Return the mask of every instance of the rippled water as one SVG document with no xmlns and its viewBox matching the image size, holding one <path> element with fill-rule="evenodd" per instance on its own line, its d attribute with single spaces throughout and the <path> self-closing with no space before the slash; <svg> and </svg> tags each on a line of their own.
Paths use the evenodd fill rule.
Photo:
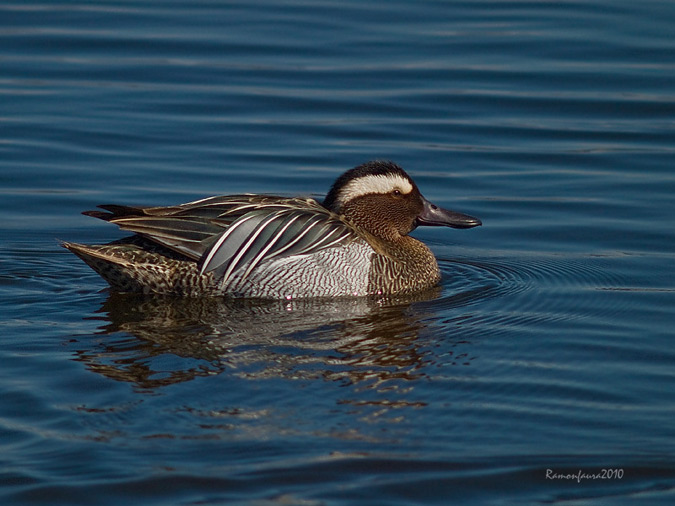
<svg viewBox="0 0 675 506">
<path fill-rule="evenodd" d="M 675 5 L 671 2 L 337 2 L 129 2 L 20 2 L 0 4 L 0 232 L 0 503 L 5 504 L 409 504 L 424 503 L 501 504 L 563 502 L 570 504 L 672 503 L 675 489 L 674 229 L 675 77 Z M 173 299 L 112 294 L 87 266 L 59 246 L 58 239 L 97 244 L 123 236 L 114 227 L 78 214 L 101 203 L 174 204 L 213 194 L 248 192 L 322 195 L 341 171 L 372 158 L 391 158 L 406 168 L 431 202 L 481 217 L 485 226 L 467 231 L 420 229 L 414 233 L 434 250 L 444 275 L 439 288 L 410 299 L 269 302 Z"/>
</svg>

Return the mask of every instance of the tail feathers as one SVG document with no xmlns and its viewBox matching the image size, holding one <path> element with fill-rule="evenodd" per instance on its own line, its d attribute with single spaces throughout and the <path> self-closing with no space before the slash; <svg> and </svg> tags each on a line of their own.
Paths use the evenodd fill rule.
<svg viewBox="0 0 675 506">
<path fill-rule="evenodd" d="M 140 281 L 137 270 L 127 261 L 122 256 L 116 255 L 104 246 L 90 246 L 74 243 L 65 242 L 61 245 L 80 258 L 104 279 L 115 291 L 126 292 L 143 292 L 144 288 Z"/>
<path fill-rule="evenodd" d="M 82 214 L 88 216 L 100 219 L 105 221 L 109 221 L 113 218 L 113 214 L 103 211 L 93 210 L 89 210 L 91 211 L 86 211 L 82 212 Z"/>
<path fill-rule="evenodd" d="M 65 242 L 61 245 L 79 257 L 105 280 L 114 291 L 129 292 L 186 295 L 193 295 L 209 293 L 213 280 L 212 275 L 199 275 L 196 261 L 178 260 L 153 252 L 149 252 L 130 244 L 87 245 Z"/>
<path fill-rule="evenodd" d="M 119 218 L 137 216 L 142 216 L 145 214 L 143 208 L 128 206 L 114 205 L 100 205 L 99 208 L 105 211 L 95 210 L 83 211 L 82 214 L 88 216 L 100 219 L 106 221 L 111 221 Z"/>
</svg>

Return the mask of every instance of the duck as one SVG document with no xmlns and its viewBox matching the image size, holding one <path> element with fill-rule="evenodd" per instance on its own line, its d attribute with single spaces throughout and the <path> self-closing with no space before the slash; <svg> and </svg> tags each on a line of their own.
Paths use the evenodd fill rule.
<svg viewBox="0 0 675 506">
<path fill-rule="evenodd" d="M 175 206 L 151 207 L 104 205 L 82 214 L 114 224 L 133 235 L 104 245 L 87 245 L 63 241 L 64 247 L 79 257 L 105 280 L 113 291 L 182 296 L 223 296 L 235 298 L 290 299 L 330 297 L 392 296 L 418 292 L 434 287 L 442 279 L 438 263 L 430 248 L 409 234 L 419 226 L 446 226 L 462 230 L 482 225 L 478 218 L 436 206 L 423 197 L 413 179 L 398 165 L 391 161 L 373 160 L 350 169 L 336 179 L 322 203 L 312 198 L 248 194 L 214 196 Z"/>
</svg>

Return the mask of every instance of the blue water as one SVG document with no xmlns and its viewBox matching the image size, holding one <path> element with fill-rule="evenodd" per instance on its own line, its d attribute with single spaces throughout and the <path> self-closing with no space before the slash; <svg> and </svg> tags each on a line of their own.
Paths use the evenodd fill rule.
<svg viewBox="0 0 675 506">
<path fill-rule="evenodd" d="M 675 198 L 675 3 L 667 1 L 459 2 L 423 1 L 157 2 L 130 0 L 93 2 L 17 2 L 0 4 L 0 493 L 1 504 L 307 504 L 626 504 L 675 502 Z M 210 195 L 245 192 L 322 195 L 341 171 L 373 158 L 392 159 L 407 169 L 429 201 L 480 217 L 485 226 L 467 231 L 427 228 L 414 233 L 435 252 L 445 278 L 436 292 L 415 299 L 254 304 L 209 300 L 185 301 L 111 294 L 102 280 L 57 240 L 99 244 L 124 236 L 113 226 L 78 214 L 101 203 L 169 205 Z"/>
</svg>

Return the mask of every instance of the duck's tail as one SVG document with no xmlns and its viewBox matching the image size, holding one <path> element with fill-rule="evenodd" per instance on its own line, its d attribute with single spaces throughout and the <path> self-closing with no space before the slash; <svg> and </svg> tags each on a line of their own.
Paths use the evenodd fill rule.
<svg viewBox="0 0 675 506">
<path fill-rule="evenodd" d="M 196 262 L 168 257 L 156 252 L 146 250 L 133 244 L 115 243 L 104 245 L 85 245 L 63 241 L 61 245 L 79 257 L 105 280 L 115 291 L 126 292 L 185 295 L 208 294 L 213 287 L 211 275 L 200 275 Z"/>
</svg>

